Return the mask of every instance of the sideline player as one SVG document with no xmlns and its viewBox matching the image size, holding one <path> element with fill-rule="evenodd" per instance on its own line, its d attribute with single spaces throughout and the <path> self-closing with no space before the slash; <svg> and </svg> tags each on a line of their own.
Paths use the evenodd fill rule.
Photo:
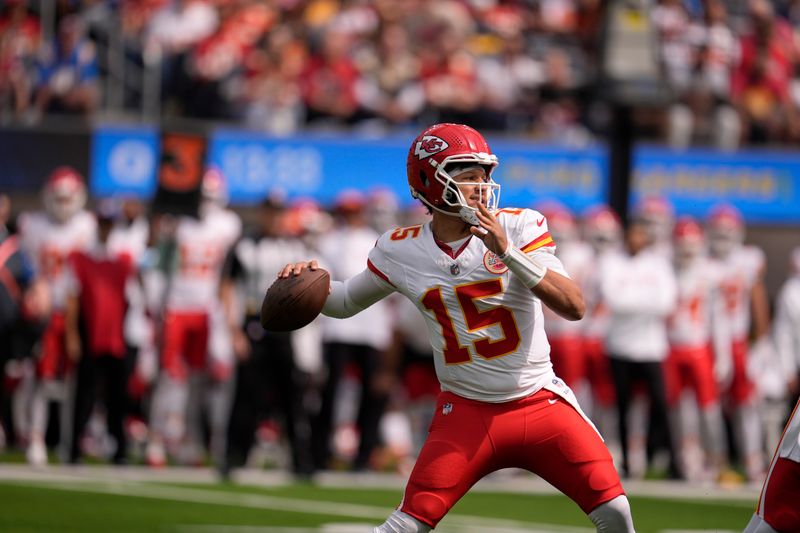
<svg viewBox="0 0 800 533">
<path fill-rule="evenodd" d="M 42 192 L 44 210 L 21 214 L 19 227 L 21 248 L 34 260 L 35 269 L 47 283 L 52 301 L 52 312 L 40 343 L 40 351 L 36 366 L 37 383 L 31 404 L 31 427 L 26 457 L 29 463 L 35 466 L 45 465 L 49 460 L 45 440 L 49 418 L 49 401 L 57 401 L 59 405 L 60 446 L 62 455 L 66 453 L 70 437 L 72 411 L 70 378 L 73 364 L 67 356 L 65 341 L 65 315 L 68 287 L 65 271 L 68 256 L 73 252 L 91 249 L 96 240 L 97 226 L 94 216 L 84 209 L 87 197 L 86 187 L 82 176 L 74 168 L 63 166 L 52 171 Z"/>
<path fill-rule="evenodd" d="M 575 501 L 601 532 L 630 532 L 634 531 L 629 505 L 610 455 L 598 433 L 579 408 L 573 392 L 553 373 L 541 310 L 543 303 L 566 318 L 580 319 L 585 309 L 581 292 L 555 256 L 545 217 L 530 209 L 497 209 L 500 186 L 490 178 L 498 162 L 483 137 L 470 127 L 456 124 L 438 124 L 422 132 L 412 143 L 406 164 L 412 195 L 432 210 L 432 222 L 385 232 L 369 255 L 365 271 L 345 281 L 334 281 L 322 313 L 335 317 L 351 316 L 396 291 L 408 297 L 424 315 L 442 389 L 427 440 L 411 474 L 401 504 L 375 532 L 428 533 L 475 482 L 491 472 L 508 467 L 521 467 L 538 474 Z M 287 265 L 278 275 L 284 278 L 318 266 L 316 261 Z"/>
</svg>

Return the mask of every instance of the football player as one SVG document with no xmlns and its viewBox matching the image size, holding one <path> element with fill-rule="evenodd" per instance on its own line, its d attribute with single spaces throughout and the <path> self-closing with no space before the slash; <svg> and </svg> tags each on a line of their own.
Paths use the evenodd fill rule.
<svg viewBox="0 0 800 533">
<path fill-rule="evenodd" d="M 748 373 L 748 355 L 751 336 L 755 343 L 766 340 L 769 329 L 769 307 L 764 279 L 765 267 L 765 256 L 762 250 L 754 246 L 744 244 L 744 223 L 741 213 L 731 205 L 724 204 L 715 207 L 710 211 L 707 222 L 708 243 L 711 256 L 720 263 L 722 271 L 722 292 L 731 329 L 732 344 L 731 353 L 733 367 L 730 382 L 722 392 L 725 401 L 731 409 L 735 441 L 744 464 L 745 473 L 749 480 L 758 481 L 763 478 L 764 460 L 762 447 L 763 435 L 758 408 L 759 399 L 756 384 Z"/>
<path fill-rule="evenodd" d="M 678 304 L 668 323 L 669 354 L 664 364 L 665 383 L 670 414 L 683 474 L 689 480 L 698 481 L 708 474 L 712 479 L 719 474 L 725 460 L 724 426 L 719 401 L 718 382 L 726 383 L 730 376 L 730 329 L 721 294 L 721 274 L 716 263 L 705 255 L 705 237 L 699 224 L 691 217 L 680 217 L 674 228 L 674 262 L 678 287 Z M 684 389 L 692 392 L 697 410 L 702 434 L 705 438 L 705 452 L 701 447 L 696 428 L 690 426 L 687 421 L 697 418 L 686 414 L 687 406 L 680 403 Z M 704 464 L 710 466 L 710 472 L 704 472 Z"/>
<path fill-rule="evenodd" d="M 228 200 L 226 184 L 222 175 L 213 168 L 204 173 L 201 189 L 201 200 L 198 218 L 186 217 L 180 218 L 175 229 L 176 263 L 169 282 L 165 302 L 163 333 L 161 345 L 161 372 L 154 394 L 151 418 L 153 429 L 147 450 L 147 461 L 153 466 L 163 465 L 166 458 L 164 446 L 166 433 L 170 432 L 170 440 L 188 439 L 181 448 L 186 453 L 181 462 L 193 463 L 200 460 L 198 448 L 202 399 L 200 388 L 205 377 L 210 375 L 215 382 L 226 383 L 233 369 L 233 354 L 219 298 L 219 285 L 224 261 L 229 249 L 238 239 L 241 233 L 242 225 L 238 215 L 225 208 Z M 214 442 L 224 443 L 224 430 Z"/>
<path fill-rule="evenodd" d="M 432 221 L 384 233 L 369 254 L 366 269 L 352 278 L 334 282 L 322 313 L 334 317 L 348 317 L 397 291 L 411 300 L 425 318 L 441 389 L 429 434 L 411 474 L 401 504 L 375 532 L 429 532 L 474 483 L 492 471 L 518 466 L 538 474 L 575 501 L 601 531 L 629 532 L 634 530 L 628 502 L 610 455 L 595 428 L 582 412 L 572 391 L 552 370 L 541 308 L 545 304 L 565 318 L 577 320 L 583 316 L 584 304 L 579 286 L 569 278 L 557 256 L 545 217 L 532 209 L 498 208 L 500 185 L 491 178 L 499 161 L 481 134 L 462 124 L 437 124 L 425 130 L 412 142 L 407 159 L 407 176 L 412 195 L 432 210 Z M 284 266 L 278 277 L 297 275 L 305 268 L 318 269 L 316 260 Z"/>
<path fill-rule="evenodd" d="M 27 460 L 34 465 L 42 465 L 47 463 L 47 451 L 44 439 L 48 423 L 48 401 L 61 401 L 61 444 L 65 451 L 69 442 L 70 410 L 65 402 L 67 392 L 64 380 L 71 371 L 72 363 L 67 356 L 65 344 L 65 314 L 67 283 L 64 270 L 67 258 L 74 251 L 86 251 L 95 244 L 97 230 L 95 217 L 84 209 L 87 193 L 83 178 L 74 168 L 64 166 L 56 169 L 49 175 L 42 193 L 43 211 L 21 214 L 19 224 L 21 246 L 34 261 L 36 269 L 49 286 L 52 302 L 52 313 L 41 341 L 41 347 L 36 366 L 37 384 L 31 407 L 31 422 Z"/>
</svg>

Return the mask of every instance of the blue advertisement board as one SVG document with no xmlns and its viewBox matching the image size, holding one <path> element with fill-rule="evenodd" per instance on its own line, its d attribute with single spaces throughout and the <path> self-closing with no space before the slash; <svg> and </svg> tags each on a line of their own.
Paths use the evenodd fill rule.
<svg viewBox="0 0 800 533">
<path fill-rule="evenodd" d="M 387 188 L 396 194 L 401 203 L 412 203 L 406 182 L 405 159 L 413 134 L 378 139 L 339 134 L 311 135 L 277 138 L 251 132 L 218 129 L 209 139 L 207 162 L 219 168 L 227 178 L 232 205 L 255 205 L 271 192 L 280 192 L 289 198 L 311 197 L 324 204 L 330 204 L 342 190 L 354 188 L 365 192 L 378 188 Z M 696 149 L 678 152 L 658 147 L 641 147 L 635 150 L 631 203 L 646 195 L 662 195 L 674 203 L 677 213 L 703 217 L 713 205 L 723 201 L 733 203 L 742 211 L 748 223 L 800 224 L 800 154 L 767 150 L 748 150 L 731 153 Z M 501 161 L 494 178 L 502 185 L 501 206 L 527 207 L 553 200 L 560 202 L 577 212 L 597 203 L 607 201 L 608 181 L 608 155 L 605 146 L 574 148 L 499 138 L 489 140 Z M 155 190 L 159 153 L 159 135 L 153 127 L 102 127 L 94 133 L 91 163 L 91 189 L 95 197 L 126 194 L 149 199 Z"/>
<path fill-rule="evenodd" d="M 90 188 L 92 195 L 97 197 L 128 196 L 144 199 L 151 198 L 156 189 L 159 154 L 159 133 L 154 127 L 130 126 L 132 127 L 102 126 L 94 130 L 92 139 L 90 169 Z"/>
<path fill-rule="evenodd" d="M 720 202 L 727 202 L 739 207 L 748 223 L 800 223 L 800 154 L 761 150 L 741 151 L 729 153 L 707 150 L 696 150 L 677 152 L 662 148 L 647 147 L 636 150 L 634 165 L 634 184 L 631 202 L 635 202 L 644 195 L 661 195 L 671 200 L 677 213 L 704 218 L 711 207 Z"/>
<path fill-rule="evenodd" d="M 608 187 L 608 169 L 606 149 L 600 146 L 576 148 L 527 142 L 513 142 L 490 139 L 490 144 L 501 162 L 495 172 L 495 180 L 501 184 L 501 206 L 534 207 L 546 201 L 556 201 L 579 213 L 598 203 L 607 201 Z"/>
<path fill-rule="evenodd" d="M 407 152 L 413 137 L 406 138 L 310 137 L 269 138 L 262 135 L 232 131 L 218 131 L 210 138 L 208 163 L 217 167 L 227 176 L 232 203 L 256 203 L 272 191 L 279 191 L 289 197 L 310 196 L 323 203 L 330 203 L 341 191 L 352 188 L 367 191 L 378 187 L 391 189 L 404 204 L 413 201 L 408 191 L 405 165 Z M 531 206 L 545 200 L 558 200 L 575 209 L 579 210 L 605 199 L 607 184 L 604 150 L 600 148 L 573 150 L 568 148 L 492 139 L 491 144 L 501 161 L 495 175 L 496 180 L 502 184 L 501 203 L 506 206 Z"/>
<path fill-rule="evenodd" d="M 361 139 L 350 136 L 325 137 L 319 136 L 276 138 L 245 132 L 221 130 L 210 136 L 208 151 L 208 164 L 219 168 L 228 181 L 231 202 L 237 204 L 251 204 L 259 202 L 269 193 L 278 192 L 289 197 L 312 197 L 324 204 L 331 203 L 341 191 L 352 188 L 367 191 L 378 186 L 389 186 L 396 194 L 407 190 L 407 186 L 401 188 L 396 185 L 405 183 L 405 149 L 399 139 Z"/>
</svg>

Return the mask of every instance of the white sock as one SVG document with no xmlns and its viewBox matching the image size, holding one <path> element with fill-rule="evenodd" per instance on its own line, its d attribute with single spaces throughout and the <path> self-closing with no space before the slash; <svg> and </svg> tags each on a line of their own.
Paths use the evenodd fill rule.
<svg viewBox="0 0 800 533">
<path fill-rule="evenodd" d="M 598 533 L 635 533 L 631 513 L 630 506 L 626 496 L 624 494 L 600 505 L 587 515 L 596 527 Z"/>
<path fill-rule="evenodd" d="M 373 533 L 427 533 L 431 530 L 429 526 L 420 522 L 409 515 L 396 509 L 381 526 L 374 528 Z"/>
</svg>

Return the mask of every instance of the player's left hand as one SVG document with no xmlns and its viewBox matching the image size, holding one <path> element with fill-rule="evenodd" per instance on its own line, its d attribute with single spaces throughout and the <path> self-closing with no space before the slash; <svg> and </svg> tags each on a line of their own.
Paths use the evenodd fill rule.
<svg viewBox="0 0 800 533">
<path fill-rule="evenodd" d="M 503 255 L 507 249 L 509 244 L 506 232 L 495 217 L 482 203 L 478 203 L 477 210 L 477 216 L 481 226 L 472 226 L 470 229 L 471 233 L 481 239 L 487 247 L 498 256 Z"/>
</svg>

